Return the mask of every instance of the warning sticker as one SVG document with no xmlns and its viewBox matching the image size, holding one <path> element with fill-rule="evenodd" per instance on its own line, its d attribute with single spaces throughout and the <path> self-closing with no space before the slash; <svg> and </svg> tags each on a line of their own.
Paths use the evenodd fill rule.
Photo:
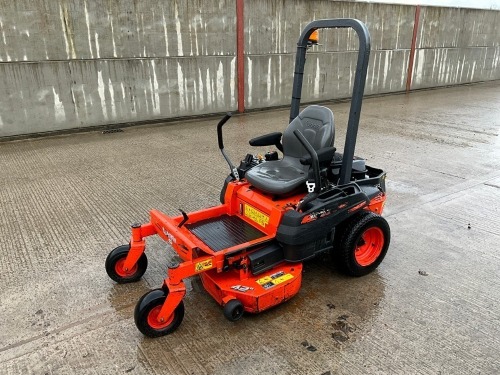
<svg viewBox="0 0 500 375">
<path fill-rule="evenodd" d="M 282 271 L 276 273 L 262 278 L 257 280 L 257 283 L 263 287 L 265 289 L 269 289 L 284 282 L 293 278 L 293 274 L 286 274 Z"/>
<path fill-rule="evenodd" d="M 255 222 L 264 227 L 269 223 L 269 216 L 267 216 L 251 206 L 245 204 L 244 209 L 244 215 Z"/>
<path fill-rule="evenodd" d="M 201 272 L 205 270 L 210 269 L 213 267 L 212 259 L 208 259 L 208 260 L 203 261 L 195 264 L 195 268 L 196 272 Z"/>
</svg>

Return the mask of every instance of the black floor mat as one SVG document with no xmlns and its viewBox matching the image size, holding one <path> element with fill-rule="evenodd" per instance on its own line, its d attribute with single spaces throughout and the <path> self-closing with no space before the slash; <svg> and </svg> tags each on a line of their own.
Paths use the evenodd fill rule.
<svg viewBox="0 0 500 375">
<path fill-rule="evenodd" d="M 259 238 L 265 236 L 265 234 L 236 216 L 222 215 L 222 216 L 205 220 L 192 224 L 187 224 L 186 227 L 214 251 L 219 251 L 242 243 L 251 241 Z"/>
</svg>

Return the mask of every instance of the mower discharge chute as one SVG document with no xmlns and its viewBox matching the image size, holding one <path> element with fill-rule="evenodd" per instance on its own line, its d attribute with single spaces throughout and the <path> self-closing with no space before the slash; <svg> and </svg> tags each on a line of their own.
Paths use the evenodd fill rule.
<svg viewBox="0 0 500 375">
<path fill-rule="evenodd" d="M 177 252 L 182 262 L 169 265 L 168 273 L 161 288 L 146 293 L 136 305 L 134 316 L 137 327 L 145 336 L 156 337 L 172 333 L 181 324 L 184 314 L 185 278 L 199 275 L 205 289 L 223 308 L 225 317 L 233 322 L 240 319 L 244 312 L 257 313 L 292 298 L 301 289 L 302 261 L 328 252 L 343 271 L 351 276 L 362 276 L 374 270 L 386 255 L 390 239 L 390 229 L 382 214 L 386 196 L 384 171 L 366 165 L 363 159 L 354 157 L 354 153 L 370 48 L 370 40 L 367 28 L 362 22 L 352 19 L 316 20 L 307 25 L 299 39 L 297 53 L 289 124 L 284 133 L 272 133 L 249 140 L 251 146 L 275 146 L 283 155 L 281 160 L 276 151 L 267 153 L 264 159 L 248 154 L 236 168 L 224 151 L 222 128 L 232 115 L 228 114 L 217 124 L 218 145 L 231 170 L 221 192 L 221 205 L 171 218 L 156 210 L 151 210 L 149 223 L 133 225 L 130 243 L 112 250 L 106 260 L 106 270 L 111 279 L 119 283 L 138 281 L 146 270 L 145 238 L 157 234 Z M 353 28 L 359 37 L 359 51 L 343 155 L 334 151 L 335 130 L 333 112 L 324 106 L 312 105 L 299 112 L 305 57 L 312 33 L 323 28 Z"/>
</svg>

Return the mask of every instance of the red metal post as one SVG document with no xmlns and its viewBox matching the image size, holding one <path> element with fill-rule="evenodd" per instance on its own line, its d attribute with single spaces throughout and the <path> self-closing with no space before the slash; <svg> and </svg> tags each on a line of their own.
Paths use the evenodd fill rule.
<svg viewBox="0 0 500 375">
<path fill-rule="evenodd" d="M 419 23 L 420 13 L 420 5 L 416 5 L 414 25 L 412 41 L 411 46 L 407 77 L 406 90 L 407 94 L 410 91 L 413 72 L 414 61 L 417 35 Z"/>
<path fill-rule="evenodd" d="M 237 35 L 237 72 L 238 94 L 238 112 L 242 113 L 246 109 L 244 104 L 245 100 L 244 71 L 244 0 L 236 0 L 236 29 Z"/>
</svg>

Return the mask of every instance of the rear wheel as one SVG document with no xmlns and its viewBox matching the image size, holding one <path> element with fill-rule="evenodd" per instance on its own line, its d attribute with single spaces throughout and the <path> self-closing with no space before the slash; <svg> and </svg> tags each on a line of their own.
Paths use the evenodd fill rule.
<svg viewBox="0 0 500 375">
<path fill-rule="evenodd" d="M 105 262 L 106 271 L 109 277 L 118 283 L 126 283 L 138 281 L 144 274 L 147 268 L 148 263 L 147 258 L 145 253 L 143 253 L 135 265 L 129 269 L 126 270 L 124 266 L 126 258 L 130 250 L 130 245 L 124 245 L 116 248 L 110 252 Z"/>
<path fill-rule="evenodd" d="M 363 276 L 373 271 L 381 263 L 387 252 L 390 241 L 390 229 L 386 220 L 381 216 L 369 211 L 362 211 L 354 216 L 350 219 L 340 235 L 340 239 L 336 250 L 336 260 L 342 271 L 351 276 Z"/>
<path fill-rule="evenodd" d="M 184 316 L 184 305 L 182 301 L 180 303 L 175 309 L 174 311 L 167 319 L 161 320 L 158 317 L 169 292 L 162 289 L 155 289 L 145 294 L 138 302 L 135 309 L 134 316 L 135 323 L 140 332 L 149 337 L 157 337 L 167 335 L 173 332 L 178 328 L 182 321 Z"/>
</svg>

